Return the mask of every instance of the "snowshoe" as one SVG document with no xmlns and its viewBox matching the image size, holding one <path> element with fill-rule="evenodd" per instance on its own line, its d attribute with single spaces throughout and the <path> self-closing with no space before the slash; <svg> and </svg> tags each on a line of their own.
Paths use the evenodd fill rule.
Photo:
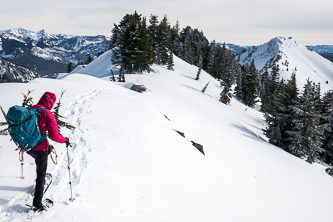
<svg viewBox="0 0 333 222">
<path fill-rule="evenodd" d="M 32 209 L 31 210 L 35 213 L 37 212 L 38 213 L 43 211 L 47 211 L 47 209 L 53 206 L 53 202 L 52 200 L 47 198 L 48 199 L 43 200 L 43 201 L 42 205 L 38 208 L 35 207 L 31 205 L 27 204 L 24 204 L 28 207 Z"/>
</svg>

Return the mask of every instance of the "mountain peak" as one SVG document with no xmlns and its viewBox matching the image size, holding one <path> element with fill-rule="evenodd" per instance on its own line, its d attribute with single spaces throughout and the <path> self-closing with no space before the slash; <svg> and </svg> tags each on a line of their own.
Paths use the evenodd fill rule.
<svg viewBox="0 0 333 222">
<path fill-rule="evenodd" d="M 43 29 L 39 31 L 38 30 L 37 34 L 44 35 L 46 33 L 44 29 Z"/>
<path fill-rule="evenodd" d="M 333 68 L 332 63 L 315 52 L 311 51 L 305 46 L 296 42 L 292 37 L 287 38 L 281 37 L 275 37 L 268 42 L 262 45 L 254 47 L 240 56 L 240 64 L 250 63 L 254 59 L 257 69 L 263 72 L 270 69 L 274 64 L 279 66 L 281 79 L 289 79 L 293 71 L 296 71 L 297 80 L 297 84 L 300 89 L 303 87 L 308 78 L 314 82 L 321 84 L 323 90 L 330 90 L 333 86 Z"/>
</svg>

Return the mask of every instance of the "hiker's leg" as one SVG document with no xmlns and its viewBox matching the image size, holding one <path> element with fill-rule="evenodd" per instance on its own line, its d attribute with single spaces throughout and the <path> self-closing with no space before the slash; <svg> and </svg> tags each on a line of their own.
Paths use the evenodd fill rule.
<svg viewBox="0 0 333 222">
<path fill-rule="evenodd" d="M 37 174 L 35 191 L 33 203 L 33 207 L 34 206 L 38 208 L 42 205 L 42 200 L 44 188 L 47 166 L 48 152 L 46 151 L 31 151 L 32 155 L 29 152 L 29 154 L 35 158 L 36 168 L 36 174 Z"/>
</svg>

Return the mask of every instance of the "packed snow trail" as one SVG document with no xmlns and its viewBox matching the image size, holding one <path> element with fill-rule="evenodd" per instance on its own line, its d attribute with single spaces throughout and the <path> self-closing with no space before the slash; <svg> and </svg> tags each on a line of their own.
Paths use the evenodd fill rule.
<svg viewBox="0 0 333 222">
<path fill-rule="evenodd" d="M 55 206 L 37 216 L 30 213 L 24 208 L 20 209 L 18 206 L 28 201 L 26 194 L 20 195 L 7 211 L 9 213 L 1 216 L 7 221 L 23 221 L 30 217 L 37 221 L 42 221 L 52 219 L 52 221 L 66 221 L 70 218 L 77 220 L 105 220 L 105 211 L 116 217 L 118 221 L 183 221 L 191 218 L 191 221 L 203 221 L 207 216 L 202 217 L 202 211 L 209 212 L 211 221 L 217 221 L 222 218 L 229 219 L 224 221 L 236 221 L 236 214 L 225 212 L 213 210 L 218 203 L 203 196 L 200 191 L 187 186 L 178 176 L 174 177 L 173 172 L 182 166 L 186 159 L 193 165 L 193 155 L 200 159 L 204 158 L 189 142 L 181 137 L 170 127 L 170 123 L 161 113 L 130 98 L 138 95 L 133 92 L 121 96 L 117 90 L 109 90 L 105 88 L 96 88 L 74 99 L 69 105 L 67 118 L 76 128 L 69 136 L 73 146 L 70 150 L 70 161 L 72 176 L 73 193 L 76 199 L 73 203 L 68 200 L 70 195 L 68 181 L 68 173 L 66 152 L 62 153 L 58 164 L 52 171 L 54 181 L 46 196 L 54 201 Z M 120 99 L 122 106 L 112 112 L 108 109 L 101 108 L 106 101 L 112 101 L 119 105 Z M 192 169 L 186 168 L 183 177 L 193 174 Z M 185 212 L 189 207 L 197 209 L 195 213 L 189 214 Z M 189 158 L 180 158 L 178 152 L 182 150 Z M 156 160 L 150 159 L 150 151 L 160 158 Z M 146 134 L 151 135 L 151 142 L 147 144 L 146 139 Z M 105 144 L 106 135 L 111 143 Z M 123 114 L 121 118 L 115 115 L 119 112 Z M 226 204 L 222 209 L 229 209 Z M 164 141 L 161 145 L 159 140 Z M 132 125 L 133 121 L 138 123 Z M 163 130 L 163 134 L 158 133 Z M 149 148 L 149 153 L 145 149 Z M 170 162 L 170 158 L 175 160 Z M 134 105 L 135 109 L 131 109 Z"/>
</svg>

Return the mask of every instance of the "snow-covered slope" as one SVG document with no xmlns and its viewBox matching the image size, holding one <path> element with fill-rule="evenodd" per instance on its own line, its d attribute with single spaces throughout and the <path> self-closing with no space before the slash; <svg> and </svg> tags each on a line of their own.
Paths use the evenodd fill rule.
<svg viewBox="0 0 333 222">
<path fill-rule="evenodd" d="M 309 79 L 316 83 L 321 83 L 321 88 L 325 91 L 329 90 L 333 88 L 333 63 L 313 51 L 311 51 L 305 46 L 298 43 L 290 38 L 276 37 L 268 42 L 242 54 L 240 60 L 242 64 L 249 63 L 254 59 L 256 67 L 261 71 L 265 66 L 269 68 L 275 63 L 279 64 L 281 78 L 289 79 L 292 72 L 296 69 L 297 81 L 298 86 L 301 90 L 306 82 L 306 79 L 311 78 Z"/>
<path fill-rule="evenodd" d="M 54 180 L 46 196 L 54 200 L 54 207 L 40 214 L 32 214 L 23 204 L 33 202 L 29 193 L 34 184 L 35 167 L 32 159 L 26 155 L 24 165 L 25 180 L 20 179 L 20 163 L 13 143 L 9 141 L 9 136 L 0 136 L 0 207 L 0 221 L 105 221 L 180 221 L 231 221 L 269 222 L 292 221 L 329 221 L 331 217 L 330 204 L 333 197 L 333 178 L 326 174 L 323 166 L 316 164 L 311 165 L 265 142 L 261 130 L 264 126 L 262 114 L 245 106 L 234 99 L 229 107 L 218 101 L 221 90 L 219 83 L 206 73 L 202 71 L 200 81 L 195 80 L 197 69 L 174 56 L 175 71 L 169 71 L 164 67 L 153 65 L 154 73 L 138 75 L 126 75 L 126 83 L 118 83 L 110 82 L 105 74 L 112 66 L 107 58 L 111 52 L 107 52 L 80 71 L 87 74 L 75 73 L 61 76 L 57 79 L 36 79 L 26 84 L 0 84 L 1 97 L 0 104 L 7 110 L 11 105 L 21 103 L 23 94 L 30 88 L 35 101 L 47 90 L 60 95 L 61 91 L 65 90 L 61 112 L 67 116 L 67 121 L 77 128 L 72 131 L 63 131 L 64 135 L 69 137 L 73 144 L 69 151 L 75 202 L 69 202 L 70 193 L 68 181 L 67 154 L 63 144 L 54 144 L 59 156 L 59 163 L 55 167 L 50 160 L 48 171 L 53 174 Z M 148 92 L 138 93 L 128 89 L 133 83 L 146 85 Z M 201 154 L 191 143 L 191 141 L 202 144 L 206 155 Z M 200 91 L 209 81 L 210 83 L 205 94 Z M 184 132 L 186 138 L 179 135 L 175 130 Z"/>
</svg>

